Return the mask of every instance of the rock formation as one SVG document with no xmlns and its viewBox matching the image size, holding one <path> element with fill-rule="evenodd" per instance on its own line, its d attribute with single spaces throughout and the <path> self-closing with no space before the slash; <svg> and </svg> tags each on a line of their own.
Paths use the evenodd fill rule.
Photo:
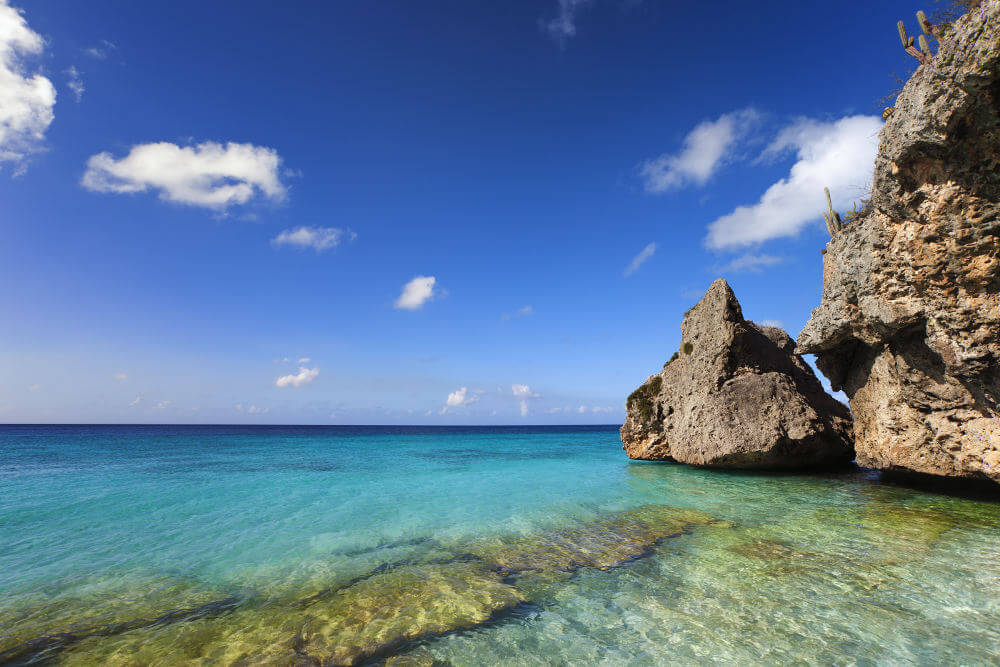
<svg viewBox="0 0 1000 667">
<path fill-rule="evenodd" d="M 833 237 L 825 253 L 823 300 L 799 336 L 797 353 L 816 353 L 820 370 L 851 398 L 858 464 L 885 470 L 1000 481 L 1000 191 L 1000 0 L 988 0 L 953 24 L 933 58 L 919 67 L 906 85 L 880 135 L 870 206 Z"/>
<path fill-rule="evenodd" d="M 689 311 L 683 321 L 681 350 L 659 373 L 649 378 L 627 401 L 627 419 L 621 430 L 624 448 L 630 459 L 671 460 L 691 464 L 722 467 L 791 469 L 842 464 L 853 460 L 850 413 L 846 407 L 825 393 L 811 369 L 793 351 L 794 343 L 784 331 L 773 327 L 760 327 L 744 319 L 739 304 L 725 279 L 716 280 L 701 301 Z"/>
</svg>

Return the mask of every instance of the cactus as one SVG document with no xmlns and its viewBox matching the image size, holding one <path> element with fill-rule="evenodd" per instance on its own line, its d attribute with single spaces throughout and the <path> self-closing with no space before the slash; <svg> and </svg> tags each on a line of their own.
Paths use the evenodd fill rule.
<svg viewBox="0 0 1000 667">
<path fill-rule="evenodd" d="M 928 62 L 933 56 L 925 37 L 921 34 L 919 41 L 920 48 L 914 47 L 914 38 L 908 36 L 905 26 L 904 21 L 898 21 L 897 26 L 900 39 L 905 51 L 916 59 L 922 64 Z M 918 12 L 918 21 L 920 21 L 922 27 L 925 31 L 935 31 L 936 27 L 927 22 L 926 17 L 922 12 Z M 927 27 L 923 27 L 926 21 Z"/>
<path fill-rule="evenodd" d="M 924 34 L 932 36 L 940 42 L 942 38 L 943 26 L 939 25 L 931 24 L 925 13 L 921 10 L 916 13 L 917 20 L 923 30 Z"/>
<path fill-rule="evenodd" d="M 828 210 L 822 214 L 825 221 L 829 232 L 832 238 L 843 229 L 843 223 L 839 214 L 834 209 L 832 205 L 832 200 L 829 188 L 824 188 L 827 200 Z"/>
</svg>

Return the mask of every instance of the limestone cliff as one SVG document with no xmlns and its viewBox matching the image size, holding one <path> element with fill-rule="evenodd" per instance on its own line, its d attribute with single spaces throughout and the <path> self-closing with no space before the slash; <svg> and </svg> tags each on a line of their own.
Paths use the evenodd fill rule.
<svg viewBox="0 0 1000 667">
<path fill-rule="evenodd" d="M 850 441 L 850 414 L 846 407 L 825 393 L 811 369 L 793 351 L 794 343 L 784 331 L 771 327 L 760 327 L 743 319 L 741 308 L 727 282 L 717 279 L 700 302 L 686 314 L 682 327 L 682 341 L 680 353 L 634 392 L 627 401 L 627 419 L 621 430 L 623 446 L 630 459 L 669 460 L 698 465 L 739 468 L 801 468 L 849 463 L 854 456 Z"/>
<path fill-rule="evenodd" d="M 959 20 L 947 34 L 936 56 L 919 67 L 906 85 L 880 135 L 869 211 L 849 223 L 831 240 L 824 258 L 823 300 L 799 336 L 797 352 L 817 354 L 819 369 L 850 396 L 858 464 L 881 469 L 1000 481 L 1000 167 L 1000 0 L 989 0 Z"/>
</svg>

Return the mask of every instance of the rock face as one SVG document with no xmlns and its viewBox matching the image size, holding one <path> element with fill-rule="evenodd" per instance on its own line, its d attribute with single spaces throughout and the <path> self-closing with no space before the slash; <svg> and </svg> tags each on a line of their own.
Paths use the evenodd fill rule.
<svg viewBox="0 0 1000 667">
<path fill-rule="evenodd" d="M 728 284 L 720 278 L 687 314 L 682 325 L 681 352 L 627 399 L 627 419 L 621 430 L 623 448 L 631 459 L 672 460 L 690 464 L 721 467 L 786 469 L 836 465 L 850 462 L 854 457 L 850 439 L 851 421 L 849 409 L 825 393 L 811 369 L 793 351 L 794 343 L 782 329 L 759 326 L 744 319 L 741 308 Z"/>
<path fill-rule="evenodd" d="M 919 67 L 905 87 L 881 133 L 869 211 L 846 225 L 830 242 L 825 257 L 822 301 L 798 338 L 798 353 L 816 353 L 820 370 L 851 398 L 858 464 L 878 469 L 1000 481 L 1000 184 L 1000 0 L 989 0 L 956 22 L 933 59 Z"/>
</svg>

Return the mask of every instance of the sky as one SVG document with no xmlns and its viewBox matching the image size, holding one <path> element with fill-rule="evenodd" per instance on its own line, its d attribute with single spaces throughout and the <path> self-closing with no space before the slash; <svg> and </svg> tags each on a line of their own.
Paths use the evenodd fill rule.
<svg viewBox="0 0 1000 667">
<path fill-rule="evenodd" d="M 901 48 L 894 24 L 921 8 L 908 2 L 850 3 L 678 3 L 649 0 L 551 0 L 487 3 L 452 0 L 276 3 L 263 2 L 0 0 L 0 423 L 574 424 L 622 422 L 625 397 L 679 348 L 682 315 L 720 275 L 730 282 L 748 318 L 798 333 L 821 299 L 824 186 L 842 210 L 866 196 L 885 98 L 916 64 Z"/>
</svg>

